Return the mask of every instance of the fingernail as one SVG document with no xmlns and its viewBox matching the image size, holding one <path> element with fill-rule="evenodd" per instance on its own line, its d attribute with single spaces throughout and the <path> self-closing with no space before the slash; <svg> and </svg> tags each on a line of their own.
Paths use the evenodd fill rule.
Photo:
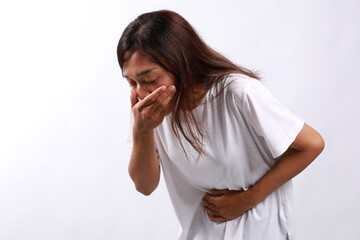
<svg viewBox="0 0 360 240">
<path fill-rule="evenodd" d="M 161 90 L 165 90 L 166 88 L 166 86 L 164 86 L 160 87 Z"/>
<path fill-rule="evenodd" d="M 173 91 L 174 89 L 175 91 L 175 86 L 173 85 L 172 85 L 168 88 Z"/>
</svg>

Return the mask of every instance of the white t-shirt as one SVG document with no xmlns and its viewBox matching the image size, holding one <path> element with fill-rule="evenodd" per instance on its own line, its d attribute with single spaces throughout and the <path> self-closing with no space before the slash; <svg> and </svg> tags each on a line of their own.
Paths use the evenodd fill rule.
<svg viewBox="0 0 360 240">
<path fill-rule="evenodd" d="M 178 237 L 179 240 L 278 240 L 293 239 L 294 227 L 292 181 L 288 182 L 273 192 L 260 203 L 236 219 L 218 224 L 208 219 L 207 214 L 202 208 L 201 200 L 206 192 L 215 189 L 246 190 L 253 185 L 272 168 L 278 158 L 284 153 L 303 127 L 304 122 L 290 112 L 278 101 L 273 97 L 260 81 L 240 74 L 230 74 L 222 81 L 209 90 L 200 105 L 193 110 L 196 119 L 202 123 L 208 135 L 204 140 L 204 147 L 206 154 L 201 156 L 183 139 L 183 143 L 187 150 L 188 159 L 183 151 L 171 128 L 170 116 L 166 117 L 162 123 L 155 129 L 155 139 L 160 163 L 171 200 L 181 227 Z M 219 96 L 215 97 L 221 89 L 225 90 Z"/>
</svg>

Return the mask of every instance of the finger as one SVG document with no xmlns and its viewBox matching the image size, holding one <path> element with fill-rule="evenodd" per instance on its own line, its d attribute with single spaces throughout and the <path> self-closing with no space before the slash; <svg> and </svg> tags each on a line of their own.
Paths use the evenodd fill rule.
<svg viewBox="0 0 360 240">
<path fill-rule="evenodd" d="M 214 216 L 208 215 L 208 219 L 212 221 L 220 223 L 223 222 L 227 221 L 228 220 L 220 216 Z"/>
<path fill-rule="evenodd" d="M 210 190 L 209 194 L 212 196 L 220 196 L 225 194 L 231 191 L 228 189 L 213 189 L 211 190 Z"/>
<path fill-rule="evenodd" d="M 209 200 L 208 198 L 204 197 L 202 200 L 202 201 L 204 205 L 205 206 L 206 206 L 212 209 L 217 210 L 217 205 Z"/>
<path fill-rule="evenodd" d="M 172 85 L 168 87 L 164 93 L 167 93 L 164 95 L 163 93 L 164 97 L 164 98 L 162 102 L 162 105 L 165 107 L 169 104 L 174 95 L 176 91 L 176 89 L 174 85 Z"/>
<path fill-rule="evenodd" d="M 158 119 L 162 121 L 163 118 L 169 113 L 170 113 L 170 109 L 169 104 L 175 92 L 175 86 L 171 85 L 152 103 L 141 107 L 140 110 L 146 110 L 147 115 L 151 116 L 153 120 L 154 119 Z"/>
<path fill-rule="evenodd" d="M 173 98 L 176 91 L 175 86 L 171 85 L 164 91 L 162 95 L 159 96 L 158 100 L 160 104 L 156 106 L 155 107 L 154 112 L 164 114 L 166 114 L 170 112 L 170 103 Z"/>
<path fill-rule="evenodd" d="M 204 205 L 203 207 L 203 211 L 204 210 L 206 211 L 208 215 L 215 216 L 221 216 L 221 214 L 216 210 Z"/>
<path fill-rule="evenodd" d="M 140 104 L 139 108 L 147 107 L 146 106 L 153 104 L 162 93 L 166 90 L 166 86 L 162 86 L 158 88 L 150 94 L 145 97 L 140 103 L 141 105 Z"/>
<path fill-rule="evenodd" d="M 131 107 L 132 107 L 138 102 L 138 98 L 136 92 L 137 91 L 131 90 L 130 99 L 131 103 Z"/>
<path fill-rule="evenodd" d="M 224 196 L 222 195 L 212 195 L 208 193 L 206 193 L 204 197 L 205 200 L 213 205 L 217 208 L 219 208 L 218 204 L 222 202 L 219 202 L 221 196 Z"/>
</svg>

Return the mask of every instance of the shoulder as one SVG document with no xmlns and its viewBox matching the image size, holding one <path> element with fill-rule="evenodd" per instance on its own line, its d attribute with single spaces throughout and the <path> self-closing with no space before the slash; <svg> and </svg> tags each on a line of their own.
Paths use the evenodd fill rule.
<svg viewBox="0 0 360 240">
<path fill-rule="evenodd" d="M 221 84 L 225 95 L 229 98 L 236 98 L 242 101 L 244 101 L 248 96 L 253 89 L 261 88 L 264 87 L 260 81 L 254 78 L 252 78 L 243 74 L 236 73 L 232 73 L 224 77 L 224 78 Z"/>
</svg>

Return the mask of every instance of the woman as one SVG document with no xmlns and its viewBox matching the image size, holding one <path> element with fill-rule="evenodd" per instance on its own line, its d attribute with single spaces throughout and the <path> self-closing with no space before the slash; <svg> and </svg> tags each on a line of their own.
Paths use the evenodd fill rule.
<svg viewBox="0 0 360 240">
<path fill-rule="evenodd" d="M 133 121 L 132 149 L 129 166 L 129 173 L 138 191 L 148 196 L 158 187 L 161 165 L 167 187 L 181 227 L 178 239 L 229 239 L 272 240 L 293 239 L 293 212 L 292 200 L 293 196 L 291 179 L 308 166 L 320 153 L 324 147 L 324 142 L 321 136 L 312 128 L 290 112 L 269 93 L 254 73 L 233 63 L 206 45 L 200 38 L 188 22 L 176 13 L 169 11 L 157 11 L 141 15 L 128 25 L 120 39 L 117 51 L 119 63 L 124 76 L 131 86 L 131 102 Z"/>
</svg>

